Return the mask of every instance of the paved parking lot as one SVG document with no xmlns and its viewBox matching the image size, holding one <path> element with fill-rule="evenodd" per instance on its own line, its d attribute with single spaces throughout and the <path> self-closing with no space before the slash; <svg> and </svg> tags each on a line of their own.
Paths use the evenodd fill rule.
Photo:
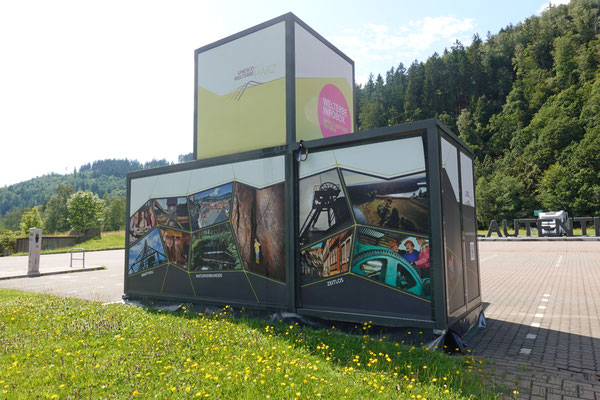
<svg viewBox="0 0 600 400">
<path fill-rule="evenodd" d="M 470 338 L 468 343 L 476 358 L 487 358 L 490 363 L 487 367 L 494 375 L 494 380 L 518 391 L 517 398 L 528 399 L 600 399 L 600 242 L 567 241 L 537 242 L 479 242 L 482 291 L 488 327 Z M 105 266 L 105 270 L 91 271 L 27 278 L 0 280 L 0 288 L 13 288 L 100 301 L 105 303 L 120 301 L 123 289 L 124 250 L 86 253 L 86 266 Z M 69 254 L 42 256 L 40 271 L 69 270 Z M 0 258 L 0 278 L 12 268 L 16 276 L 27 272 L 27 257 Z"/>
<path fill-rule="evenodd" d="M 81 268 L 82 261 L 73 261 L 74 268 L 70 268 L 70 254 L 41 255 L 40 264 L 40 273 L 66 271 L 70 273 L 21 278 L 17 279 L 0 280 L 0 288 L 13 288 L 42 293 L 52 294 L 69 297 L 75 297 L 103 302 L 104 303 L 120 301 L 123 293 L 124 269 L 124 250 L 87 252 L 85 256 L 86 271 Z M 13 276 L 27 274 L 28 264 L 28 256 L 0 258 L 0 278 L 7 276 Z M 91 271 L 90 268 L 101 266 L 107 269 Z"/>
<path fill-rule="evenodd" d="M 541 242 L 479 242 L 482 290 L 487 327 L 472 338 L 469 344 L 476 357 L 490 359 L 494 362 L 490 367 L 497 379 L 510 387 L 518 387 L 518 398 L 529 399 L 600 399 L 600 242 Z"/>
</svg>

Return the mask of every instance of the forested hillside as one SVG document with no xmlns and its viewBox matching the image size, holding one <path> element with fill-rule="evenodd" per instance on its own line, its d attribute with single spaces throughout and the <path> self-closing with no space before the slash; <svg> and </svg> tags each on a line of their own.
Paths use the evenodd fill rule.
<svg viewBox="0 0 600 400">
<path fill-rule="evenodd" d="M 82 166 L 71 174 L 49 174 L 16 184 L 0 188 L 0 233 L 6 229 L 14 231 L 22 229 L 28 225 L 40 227 L 42 223 L 47 232 L 66 231 L 70 229 L 71 225 L 67 219 L 67 202 L 74 193 L 79 191 L 88 192 L 103 200 L 102 213 L 102 229 L 109 230 L 124 229 L 124 213 L 126 189 L 126 177 L 127 173 L 142 169 L 158 167 L 171 164 L 166 160 L 153 160 L 142 164 L 138 160 L 109 159 L 95 161 Z M 178 162 L 192 161 L 192 153 L 179 156 Z"/>
<path fill-rule="evenodd" d="M 55 174 L 49 174 L 16 184 L 0 188 L 0 216 L 4 216 L 9 210 L 31 208 L 38 205 L 44 205 L 56 191 L 59 184 L 71 185 L 76 190 L 91 191 L 101 198 L 108 194 L 115 196 L 125 196 L 126 186 L 125 178 L 127 173 L 145 168 L 169 165 L 167 160 L 155 160 L 143 164 L 135 160 L 126 160 L 102 160 L 81 166 L 79 170 L 67 175 Z"/>
<path fill-rule="evenodd" d="M 471 45 L 465 47 L 458 42 L 442 54 L 434 54 L 422 63 L 416 61 L 407 68 L 401 64 L 392 68 L 383 76 L 372 77 L 367 83 L 356 87 L 358 127 L 363 130 L 434 117 L 440 119 L 472 147 L 476 156 L 478 222 L 482 228 L 492 219 L 531 217 L 535 209 L 568 211 L 573 216 L 600 215 L 600 45 L 599 0 L 571 0 L 570 4 L 552 7 L 543 13 L 483 38 L 475 36 Z M 25 209 L 46 205 L 61 184 L 80 190 L 92 191 L 100 197 L 122 197 L 125 193 L 125 175 L 130 171 L 167 164 L 165 160 L 142 164 L 137 161 L 123 160 L 104 160 L 88 164 L 68 175 L 51 174 L 0 189 L 0 228 L 17 226 Z M 179 157 L 183 162 L 190 155 Z"/>
<path fill-rule="evenodd" d="M 484 39 L 476 35 L 471 45 L 466 47 L 458 42 L 441 55 L 435 53 L 424 62 L 415 62 L 407 68 L 401 64 L 389 70 L 385 76 L 372 77 L 365 85 L 357 87 L 359 129 L 362 130 L 422 119 L 437 117 L 472 147 L 476 155 L 478 218 L 482 227 L 492 219 L 532 217 L 534 209 L 567 210 L 573 215 L 600 215 L 600 49 L 598 12 L 600 4 L 599 0 L 571 0 L 571 4 L 552 7 L 539 17 L 534 16 L 516 25 L 510 25 L 496 34 L 490 34 Z"/>
</svg>

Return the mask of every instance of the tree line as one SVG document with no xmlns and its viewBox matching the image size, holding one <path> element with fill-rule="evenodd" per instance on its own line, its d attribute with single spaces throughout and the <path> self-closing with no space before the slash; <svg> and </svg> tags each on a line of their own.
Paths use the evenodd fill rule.
<svg viewBox="0 0 600 400">
<path fill-rule="evenodd" d="M 569 5 L 552 6 L 540 16 L 534 16 L 516 25 L 510 25 L 493 35 L 489 33 L 484 40 L 477 34 L 469 47 L 457 42 L 442 54 L 435 53 L 424 62 L 415 61 L 407 68 L 401 64 L 392 68 L 383 76 L 371 76 L 367 83 L 356 87 L 359 129 L 363 130 L 434 117 L 444 123 L 472 148 L 475 154 L 476 184 L 479 225 L 485 226 L 493 219 L 533 217 L 533 210 L 567 210 L 571 215 L 600 215 L 600 43 L 599 2 L 595 0 L 572 0 Z"/>
<path fill-rule="evenodd" d="M 371 76 L 367 83 L 356 86 L 358 128 L 364 130 L 434 117 L 443 122 L 473 149 L 475 156 L 477 215 L 480 227 L 486 226 L 491 218 L 495 220 L 531 217 L 535 209 L 566 210 L 573 216 L 600 215 L 600 43 L 599 2 L 595 0 L 571 0 L 569 5 L 552 6 L 540 16 L 533 16 L 521 23 L 507 26 L 495 34 L 488 33 L 485 39 L 476 34 L 468 47 L 458 42 L 441 54 L 435 53 L 423 62 L 416 61 L 407 67 L 400 63 L 383 75 Z M 105 199 L 125 196 L 125 173 L 141 168 L 169 164 L 165 159 L 144 164 L 128 160 L 103 160 L 85 165 L 70 175 L 52 174 L 0 189 L 0 228 L 18 229 L 23 213 L 37 206 L 47 207 L 59 184 L 70 185 L 74 191 L 89 191 Z M 191 155 L 180 156 L 180 162 L 191 159 Z"/>
<path fill-rule="evenodd" d="M 86 164 L 66 175 L 49 174 L 0 189 L 0 254 L 6 249 L 13 249 L 17 236 L 27 236 L 30 227 L 43 228 L 44 234 L 61 233 L 75 230 L 83 232 L 90 228 L 98 228 L 102 231 L 124 230 L 126 225 L 126 177 L 127 173 L 146 168 L 152 168 L 172 164 L 165 160 L 153 160 L 142 164 L 136 160 L 122 160 L 108 159 Z M 179 155 L 179 162 L 191 161 L 192 154 Z"/>
</svg>

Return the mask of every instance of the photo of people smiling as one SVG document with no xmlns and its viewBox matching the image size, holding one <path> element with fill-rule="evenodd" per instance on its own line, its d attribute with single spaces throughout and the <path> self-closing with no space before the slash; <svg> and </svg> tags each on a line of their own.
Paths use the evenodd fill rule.
<svg viewBox="0 0 600 400">
<path fill-rule="evenodd" d="M 354 249 L 352 272 L 417 295 L 430 298 L 430 282 L 429 241 L 427 237 L 388 231 L 382 231 L 365 227 L 357 227 L 357 242 Z"/>
</svg>

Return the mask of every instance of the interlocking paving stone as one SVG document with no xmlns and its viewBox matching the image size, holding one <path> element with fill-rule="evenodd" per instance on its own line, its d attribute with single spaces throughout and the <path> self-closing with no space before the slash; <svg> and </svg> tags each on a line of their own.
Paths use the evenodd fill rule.
<svg viewBox="0 0 600 400">
<path fill-rule="evenodd" d="M 600 242 L 532 242 L 479 242 L 480 262 L 482 294 L 488 326 L 472 337 L 468 343 L 476 358 L 493 360 L 493 364 L 485 367 L 497 380 L 518 391 L 517 399 L 600 399 L 600 261 Z M 529 354 L 520 353 L 522 348 L 531 349 Z M 560 268 L 554 267 L 560 257 Z M 537 336 L 527 339 L 527 334 Z M 531 327 L 534 322 L 540 327 Z"/>
</svg>

